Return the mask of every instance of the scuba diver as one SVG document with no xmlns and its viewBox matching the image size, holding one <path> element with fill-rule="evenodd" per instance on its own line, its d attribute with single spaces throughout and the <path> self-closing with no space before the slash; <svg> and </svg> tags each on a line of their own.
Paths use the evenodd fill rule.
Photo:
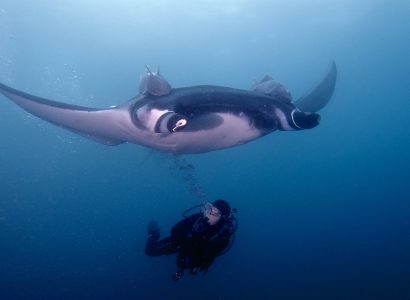
<svg viewBox="0 0 410 300">
<path fill-rule="evenodd" d="M 160 231 L 156 222 L 152 220 L 148 226 L 148 237 L 145 248 L 145 252 L 148 256 L 152 256 L 168 255 L 177 253 L 177 264 L 178 270 L 172 277 L 175 282 L 181 279 L 185 270 L 189 270 L 190 274 L 194 275 L 200 272 L 206 273 L 208 269 L 216 258 L 225 253 L 231 248 L 234 238 L 234 234 L 237 228 L 237 222 L 234 216 L 236 209 L 232 209 L 226 200 L 219 199 L 211 203 L 208 202 L 203 205 L 198 205 L 186 210 L 183 214 L 184 219 L 179 222 L 172 228 L 170 236 L 160 240 Z M 201 212 L 195 213 L 189 216 L 185 214 L 197 208 L 201 208 Z"/>
</svg>

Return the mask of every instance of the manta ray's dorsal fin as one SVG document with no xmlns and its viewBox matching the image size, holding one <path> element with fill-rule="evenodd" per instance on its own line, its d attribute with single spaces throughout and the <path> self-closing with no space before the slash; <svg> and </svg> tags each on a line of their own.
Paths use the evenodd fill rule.
<svg viewBox="0 0 410 300">
<path fill-rule="evenodd" d="M 140 94 L 150 95 L 157 96 L 161 96 L 169 94 L 171 91 L 171 86 L 165 78 L 160 75 L 160 70 L 158 66 L 157 72 L 152 72 L 146 64 L 146 73 L 140 77 L 140 81 L 139 90 Z"/>
</svg>

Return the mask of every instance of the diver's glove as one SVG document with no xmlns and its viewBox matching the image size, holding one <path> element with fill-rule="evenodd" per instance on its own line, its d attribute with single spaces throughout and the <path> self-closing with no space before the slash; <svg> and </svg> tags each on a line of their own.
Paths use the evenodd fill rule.
<svg viewBox="0 0 410 300">
<path fill-rule="evenodd" d="M 151 236 L 159 237 L 160 236 L 160 232 L 159 227 L 157 222 L 153 220 L 152 220 L 148 223 L 147 232 L 148 230 L 148 235 Z"/>
</svg>

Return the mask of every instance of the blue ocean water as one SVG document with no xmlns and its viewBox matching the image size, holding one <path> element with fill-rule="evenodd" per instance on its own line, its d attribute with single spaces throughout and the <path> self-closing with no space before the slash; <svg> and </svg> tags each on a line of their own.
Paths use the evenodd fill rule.
<svg viewBox="0 0 410 300">
<path fill-rule="evenodd" d="M 270 74 L 288 87 L 295 100 L 321 79 L 331 58 L 336 60 L 339 72 L 335 93 L 329 105 L 321 111 L 322 121 L 316 129 L 297 132 L 277 132 L 245 145 L 212 153 L 182 156 L 179 162 L 194 168 L 179 168 L 171 157 L 136 145 L 106 146 L 95 143 L 51 125 L 28 114 L 1 95 L 0 104 L 0 299 L 227 299 L 410 299 L 410 208 L 408 192 L 410 173 L 409 105 L 410 101 L 410 2 L 405 0 L 265 1 L 236 0 L 158 1 L 103 0 L 39 1 L 0 0 L 0 82 L 36 95 L 73 104 L 101 107 L 123 103 L 138 93 L 138 82 L 145 65 L 157 66 L 174 87 L 211 84 L 247 89 L 254 79 Z M 217 260 L 206 275 L 188 276 L 176 284 L 170 278 L 176 269 L 174 256 L 151 258 L 144 255 L 147 222 L 157 219 L 165 236 L 184 210 L 202 201 L 199 192 L 203 192 L 208 199 L 225 198 L 238 210 L 239 227 L 232 250 Z"/>
</svg>

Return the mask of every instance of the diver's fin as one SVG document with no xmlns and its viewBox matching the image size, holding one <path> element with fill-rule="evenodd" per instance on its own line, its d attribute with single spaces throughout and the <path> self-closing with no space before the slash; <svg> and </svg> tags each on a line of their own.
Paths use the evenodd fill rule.
<svg viewBox="0 0 410 300">
<path fill-rule="evenodd" d="M 320 110 L 327 105 L 334 91 L 337 75 L 337 71 L 336 64 L 334 60 L 332 60 L 327 74 L 322 81 L 309 92 L 305 95 L 298 99 L 294 104 L 299 110 L 306 112 L 316 112 Z"/>
<path fill-rule="evenodd" d="M 148 235 L 155 236 L 159 238 L 160 234 L 160 230 L 158 224 L 155 220 L 151 220 L 148 224 L 147 229 Z"/>
</svg>

